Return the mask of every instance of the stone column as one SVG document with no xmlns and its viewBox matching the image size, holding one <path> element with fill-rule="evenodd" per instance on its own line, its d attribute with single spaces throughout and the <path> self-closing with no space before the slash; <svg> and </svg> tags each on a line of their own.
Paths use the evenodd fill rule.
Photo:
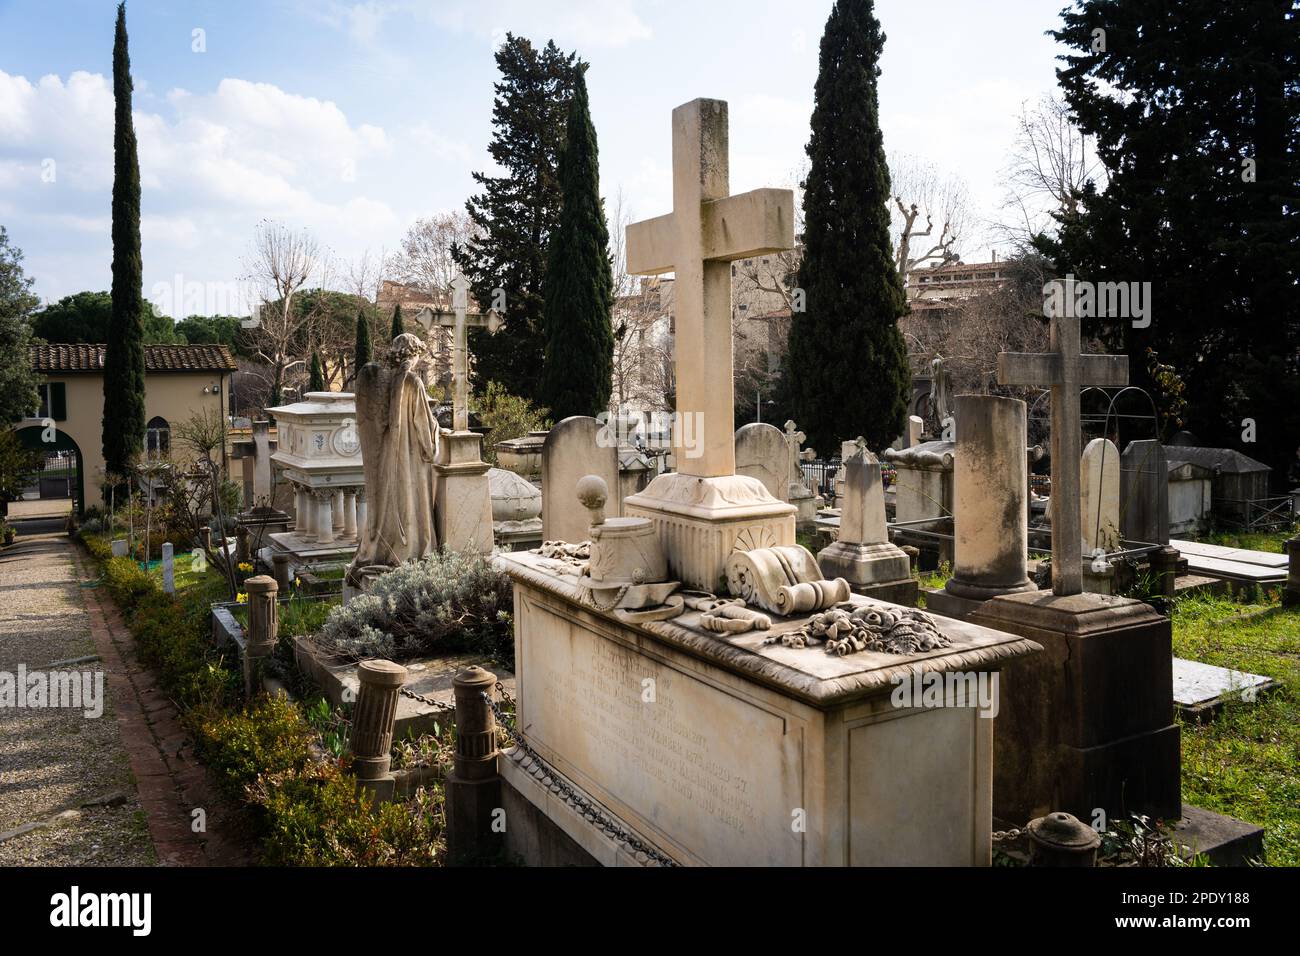
<svg viewBox="0 0 1300 956">
<path fill-rule="evenodd" d="M 334 543 L 333 520 L 333 493 L 327 490 L 314 490 L 312 493 L 315 499 L 316 511 L 316 525 L 315 542 L 321 545 L 328 545 Z"/>
<path fill-rule="evenodd" d="M 289 591 L 290 576 L 289 572 L 291 556 L 286 552 L 272 552 L 273 576 L 279 589 L 285 592 Z"/>
<path fill-rule="evenodd" d="M 274 652 L 278 628 L 278 586 L 276 581 L 269 576 L 262 575 L 248 578 L 244 583 L 248 599 L 248 627 L 244 660 L 245 694 L 251 697 L 260 689 L 264 660 Z"/>
<path fill-rule="evenodd" d="M 174 545 L 170 542 L 163 542 L 161 549 L 162 587 L 165 593 L 174 594 L 175 590 L 174 575 Z"/>
<path fill-rule="evenodd" d="M 1288 576 L 1282 598 L 1283 604 L 1289 606 L 1300 605 L 1300 535 L 1286 541 L 1286 550 L 1289 558 L 1288 567 Z"/>
<path fill-rule="evenodd" d="M 331 493 L 332 525 L 332 530 L 339 532 L 343 531 L 345 526 L 343 496 L 343 489 L 336 489 Z"/>
<path fill-rule="evenodd" d="M 356 520 L 358 532 L 358 538 L 363 537 L 366 532 L 368 512 L 367 514 L 367 506 L 366 491 L 364 487 L 359 487 L 355 489 L 356 511 Z"/>
<path fill-rule="evenodd" d="M 349 745 L 354 757 L 353 767 L 359 789 L 368 789 L 378 801 L 392 799 L 395 780 L 390 772 L 391 750 L 399 693 L 408 676 L 406 668 L 386 660 L 378 659 L 361 662 L 357 668 L 360 687 L 352 721 L 352 729 Z"/>
<path fill-rule="evenodd" d="M 480 859 L 492 855 L 502 834 L 492 826 L 501 808 L 500 780 L 497 774 L 497 727 L 494 714 L 483 694 L 492 695 L 496 682 L 495 675 L 477 666 L 471 666 L 459 672 L 454 679 L 457 739 L 453 770 L 445 780 L 448 852 L 454 861 Z"/>
<path fill-rule="evenodd" d="M 296 522 L 295 529 L 297 534 L 301 537 L 309 539 L 313 536 L 314 520 L 314 504 L 309 490 L 303 484 L 295 485 L 295 508 Z"/>
<path fill-rule="evenodd" d="M 356 500 L 356 489 L 348 488 L 341 492 L 343 503 L 343 537 L 348 538 L 357 538 Z"/>
<path fill-rule="evenodd" d="M 1036 589 L 1027 576 L 1027 518 L 1026 405 L 1022 401 L 994 396 L 965 395 L 955 398 L 956 448 L 954 471 L 954 573 L 942 592 L 927 598 L 927 605 L 941 614 L 962 617 L 992 597 Z"/>
</svg>

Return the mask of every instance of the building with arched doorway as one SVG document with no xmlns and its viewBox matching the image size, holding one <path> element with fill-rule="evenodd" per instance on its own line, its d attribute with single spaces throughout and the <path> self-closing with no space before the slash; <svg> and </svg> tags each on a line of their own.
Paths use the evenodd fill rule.
<svg viewBox="0 0 1300 956">
<path fill-rule="evenodd" d="M 104 344 L 50 344 L 29 346 L 29 360 L 40 378 L 40 407 L 13 426 L 23 446 L 46 451 L 49 471 L 60 478 L 38 483 L 37 494 L 70 497 L 78 514 L 99 500 L 104 470 L 102 442 Z M 145 403 L 146 433 L 142 438 L 146 454 L 165 455 L 172 450 L 172 428 L 205 411 L 227 418 L 230 401 L 230 380 L 236 366 L 227 346 L 219 345 L 145 345 Z"/>
</svg>

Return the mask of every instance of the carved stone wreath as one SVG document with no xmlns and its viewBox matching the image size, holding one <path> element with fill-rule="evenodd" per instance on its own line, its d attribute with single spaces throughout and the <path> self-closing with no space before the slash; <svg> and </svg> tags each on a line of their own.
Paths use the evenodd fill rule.
<svg viewBox="0 0 1300 956">
<path fill-rule="evenodd" d="M 844 656 L 855 652 L 870 651 L 900 655 L 911 655 L 950 646 L 952 641 L 942 634 L 929 616 L 914 608 L 884 607 L 844 603 L 815 615 L 797 631 L 767 638 L 764 644 L 779 643 L 785 646 L 801 648 L 824 644 L 827 652 Z"/>
</svg>

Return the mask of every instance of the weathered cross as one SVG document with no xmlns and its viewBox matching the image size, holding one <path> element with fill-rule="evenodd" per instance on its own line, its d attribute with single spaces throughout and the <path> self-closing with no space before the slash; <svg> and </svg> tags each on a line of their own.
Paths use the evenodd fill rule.
<svg viewBox="0 0 1300 956">
<path fill-rule="evenodd" d="M 673 213 L 627 226 L 627 266 L 629 273 L 646 275 L 674 272 L 675 354 L 677 410 L 674 445 L 678 472 L 698 477 L 726 476 L 735 474 L 731 281 L 730 262 L 793 248 L 793 192 L 786 189 L 761 189 L 734 196 L 729 195 L 728 109 L 725 101 L 698 98 L 675 109 L 672 116 Z M 700 446 L 685 446 L 682 423 L 693 429 Z"/>
<path fill-rule="evenodd" d="M 1080 320 L 1070 307 L 1073 300 L 1072 280 L 1067 280 L 1065 315 L 1050 314 L 1050 353 L 998 353 L 998 379 L 1000 384 L 1051 387 L 1051 490 L 1052 590 L 1057 596 L 1082 593 L 1082 541 L 1080 507 L 1081 422 L 1080 395 L 1083 386 L 1123 386 L 1128 384 L 1128 356 L 1081 354 Z"/>
<path fill-rule="evenodd" d="M 816 459 L 815 449 L 802 449 L 801 447 L 806 438 L 806 433 L 797 430 L 794 420 L 788 420 L 785 424 L 783 435 L 786 445 L 789 462 L 789 484 L 798 486 L 800 494 L 805 490 L 804 478 L 800 465 L 801 461 L 812 461 Z"/>
<path fill-rule="evenodd" d="M 468 312 L 468 299 L 469 281 L 459 272 L 451 281 L 453 312 L 435 312 L 428 307 L 422 308 L 415 318 L 427 331 L 435 325 L 453 329 L 453 430 L 457 432 L 469 431 L 468 400 L 469 390 L 467 332 L 468 327 L 483 327 L 493 334 L 501 327 L 503 320 L 497 312 L 492 310 L 485 314 Z"/>
</svg>

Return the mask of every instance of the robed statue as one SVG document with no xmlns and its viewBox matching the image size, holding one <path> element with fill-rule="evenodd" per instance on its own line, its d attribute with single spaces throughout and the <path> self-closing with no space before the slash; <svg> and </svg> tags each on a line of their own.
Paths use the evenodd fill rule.
<svg viewBox="0 0 1300 956">
<path fill-rule="evenodd" d="M 438 546 L 434 516 L 436 485 L 435 463 L 439 428 L 429 402 L 424 374 L 428 364 L 427 348 L 420 338 L 409 333 L 395 337 L 390 355 L 385 363 L 370 362 L 358 371 L 354 390 L 358 430 L 369 506 L 365 527 L 359 530 L 358 548 L 347 581 L 359 587 L 363 569 L 395 566 L 407 560 L 420 558 L 435 551 Z"/>
</svg>

